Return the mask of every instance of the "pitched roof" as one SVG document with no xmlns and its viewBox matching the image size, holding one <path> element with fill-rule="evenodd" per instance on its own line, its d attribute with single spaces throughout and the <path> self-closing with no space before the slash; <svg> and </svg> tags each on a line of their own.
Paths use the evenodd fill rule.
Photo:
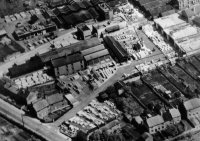
<svg viewBox="0 0 200 141">
<path fill-rule="evenodd" d="M 88 55 L 95 52 L 105 49 L 104 45 L 102 44 L 99 45 L 88 49 L 86 49 L 82 51 L 81 52 L 83 56 Z"/>
<path fill-rule="evenodd" d="M 89 38 L 91 39 L 84 40 L 70 45 L 56 49 L 57 50 L 47 52 L 39 55 L 41 59 L 43 62 L 47 62 L 51 60 L 52 59 L 53 59 L 67 55 L 68 55 L 73 52 L 78 52 L 83 50 L 86 49 L 96 46 L 101 44 L 100 40 L 97 38 Z"/>
<path fill-rule="evenodd" d="M 196 14 L 190 9 L 186 9 L 182 11 L 182 15 L 188 18 L 190 18 Z"/>
<path fill-rule="evenodd" d="M 200 17 L 195 17 L 193 20 L 194 23 L 200 25 Z"/>
<path fill-rule="evenodd" d="M 109 53 L 107 49 L 105 49 L 100 51 L 84 56 L 85 60 L 88 61 L 101 57 L 108 55 Z"/>
<path fill-rule="evenodd" d="M 172 118 L 175 118 L 181 116 L 179 110 L 175 108 L 171 109 L 169 109 L 170 115 L 171 113 Z"/>
<path fill-rule="evenodd" d="M 184 105 L 187 111 L 190 110 L 192 110 L 200 107 L 200 99 L 198 98 L 194 98 L 189 100 L 185 102 L 184 101 Z"/>
<path fill-rule="evenodd" d="M 40 100 L 33 104 L 33 107 L 36 112 L 37 112 L 49 106 L 49 103 L 48 105 L 47 100 L 43 99 L 41 100 Z"/>
<path fill-rule="evenodd" d="M 165 123 L 164 122 L 164 120 L 162 116 L 158 115 L 147 119 L 147 123 L 149 127 L 153 127 L 157 125 Z"/>
<path fill-rule="evenodd" d="M 47 97 L 46 98 L 47 101 L 49 105 L 51 105 L 57 103 L 61 101 L 63 101 L 63 95 L 61 94 L 55 94 L 51 95 Z"/>
<path fill-rule="evenodd" d="M 69 64 L 81 61 L 83 60 L 83 57 L 81 53 L 79 51 L 78 53 L 70 54 L 72 55 L 65 56 L 58 58 L 55 59 L 51 61 L 54 68 L 55 66 L 55 68 L 59 67 Z"/>
</svg>

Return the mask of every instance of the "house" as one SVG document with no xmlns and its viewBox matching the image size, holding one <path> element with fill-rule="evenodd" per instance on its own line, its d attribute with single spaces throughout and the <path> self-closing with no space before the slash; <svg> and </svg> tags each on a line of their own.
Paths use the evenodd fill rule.
<svg viewBox="0 0 200 141">
<path fill-rule="evenodd" d="M 169 113 L 170 113 L 174 124 L 180 123 L 181 119 L 181 115 L 178 109 L 174 108 L 173 109 L 169 109 Z"/>
<path fill-rule="evenodd" d="M 68 94 L 64 96 L 66 97 L 64 98 L 68 99 L 68 100 L 73 106 L 74 107 L 78 105 L 79 103 L 79 101 L 75 98 L 74 97 L 72 94 Z"/>
<path fill-rule="evenodd" d="M 166 125 L 164 120 L 162 116 L 161 115 L 157 115 L 146 119 L 147 126 L 150 134 L 154 134 L 158 132 L 159 131 L 165 130 L 166 129 Z"/>
<path fill-rule="evenodd" d="M 200 99 L 198 98 L 194 98 L 189 100 L 187 101 L 186 101 L 183 103 L 184 107 L 183 115 L 184 114 L 183 116 L 185 117 L 185 116 L 189 119 L 194 118 L 192 117 L 199 116 L 200 114 Z"/>
<path fill-rule="evenodd" d="M 34 91 L 36 92 L 30 92 L 26 99 L 27 105 L 31 105 L 29 104 L 34 103 L 38 100 L 38 91 Z"/>
<path fill-rule="evenodd" d="M 186 21 L 190 22 L 191 20 L 195 15 L 194 11 L 193 11 L 190 9 L 186 9 L 182 11 L 182 15 L 186 20 Z"/>
<path fill-rule="evenodd" d="M 193 22 L 196 26 L 200 27 L 200 17 L 195 17 L 193 20 Z M 199 6 L 199 8 L 200 8 L 200 7 Z"/>
<path fill-rule="evenodd" d="M 200 1 L 196 0 L 178 0 L 178 6 L 180 10 L 181 10 L 194 7 L 196 5 L 200 4 Z"/>
<path fill-rule="evenodd" d="M 63 94 L 56 93 L 58 94 L 49 95 L 51 96 L 46 96 L 46 99 L 50 107 L 50 112 L 52 113 L 65 108 L 68 107 L 70 107 L 68 103 L 64 98 Z"/>
<path fill-rule="evenodd" d="M 45 116 L 46 117 L 49 113 L 50 108 L 48 103 L 47 100 L 43 99 L 39 100 L 37 102 L 33 103 L 32 104 L 34 115 L 35 113 L 37 117 L 42 120 L 42 118 L 43 120 Z"/>
</svg>

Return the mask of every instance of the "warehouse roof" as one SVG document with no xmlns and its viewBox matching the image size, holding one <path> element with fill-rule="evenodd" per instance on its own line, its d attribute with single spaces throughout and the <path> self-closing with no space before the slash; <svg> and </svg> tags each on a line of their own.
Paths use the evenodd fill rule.
<svg viewBox="0 0 200 141">
<path fill-rule="evenodd" d="M 86 61 L 89 61 L 100 57 L 108 55 L 109 53 L 107 49 L 105 49 L 100 51 L 84 56 L 84 57 Z"/>
<path fill-rule="evenodd" d="M 99 45 L 82 51 L 81 52 L 83 56 L 88 55 L 95 52 L 105 49 L 104 45 L 102 44 Z"/>
<path fill-rule="evenodd" d="M 164 29 L 168 28 L 172 26 L 181 24 L 185 23 L 185 21 L 181 19 L 179 14 L 175 13 L 175 14 L 170 15 L 156 19 L 155 18 L 154 22 L 159 25 Z"/>
<path fill-rule="evenodd" d="M 83 57 L 81 53 L 80 52 L 76 52 L 78 53 L 71 54 L 67 56 L 62 56 L 64 57 L 57 58 L 51 61 L 54 68 L 55 66 L 55 68 L 58 67 L 63 66 L 69 64 L 81 61 L 83 60 Z"/>
<path fill-rule="evenodd" d="M 188 38 L 181 40 L 180 39 L 177 43 L 177 45 L 181 48 L 187 53 L 200 49 L 200 35 L 195 36 L 197 37 Z"/>
<path fill-rule="evenodd" d="M 165 29 L 164 31 L 174 39 L 174 40 L 183 38 L 189 36 L 194 35 L 198 33 L 198 31 L 197 27 L 189 25 L 190 24 L 184 24 L 186 25 L 176 26 L 175 26 L 171 28 Z"/>
<path fill-rule="evenodd" d="M 100 40 L 97 38 L 90 38 L 90 39 L 82 41 L 69 45 L 68 46 L 56 49 L 57 50 L 47 52 L 40 55 L 39 55 L 41 59 L 43 62 L 47 62 L 51 60 L 71 54 L 73 52 L 78 52 L 83 50 L 86 49 L 96 46 L 101 44 Z"/>
</svg>

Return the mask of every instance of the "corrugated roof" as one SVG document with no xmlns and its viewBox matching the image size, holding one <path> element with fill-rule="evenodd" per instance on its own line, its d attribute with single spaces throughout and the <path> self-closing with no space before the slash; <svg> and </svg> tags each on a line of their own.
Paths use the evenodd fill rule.
<svg viewBox="0 0 200 141">
<path fill-rule="evenodd" d="M 162 116 L 158 115 L 147 119 L 147 123 L 149 127 L 153 127 L 157 125 L 165 123 L 164 122 L 164 120 Z"/>
<path fill-rule="evenodd" d="M 35 110 L 37 112 L 49 106 L 48 102 L 46 101 L 48 100 L 43 99 L 41 100 L 40 100 L 33 104 L 33 107 Z"/>
<path fill-rule="evenodd" d="M 100 57 L 108 55 L 109 53 L 107 49 L 105 49 L 100 51 L 84 56 L 84 57 L 86 61 L 89 61 Z"/>
<path fill-rule="evenodd" d="M 51 61 L 54 68 L 55 67 L 56 68 L 62 66 L 73 63 L 78 62 L 83 60 L 83 57 L 81 53 L 79 51 L 78 53 L 70 54 L 72 55 L 65 56 L 58 58 L 55 59 Z"/>
<path fill-rule="evenodd" d="M 97 38 L 91 38 L 86 40 L 85 40 L 69 45 L 68 46 L 59 48 L 53 51 L 50 51 L 39 55 L 39 56 L 43 62 L 47 62 L 51 60 L 71 54 L 73 52 L 78 52 L 83 50 L 86 49 L 96 46 L 101 44 L 100 40 Z"/>
<path fill-rule="evenodd" d="M 61 94 L 52 94 L 54 95 L 47 96 L 46 99 L 49 105 L 51 105 L 59 102 L 64 100 L 63 97 L 63 95 Z"/>
<path fill-rule="evenodd" d="M 105 49 L 104 45 L 102 44 L 99 45 L 94 47 L 81 51 L 82 55 L 85 56 L 92 53 Z"/>
<path fill-rule="evenodd" d="M 185 102 L 184 101 L 184 105 L 187 111 L 190 110 L 192 110 L 200 107 L 200 99 L 198 98 L 193 98 L 195 99 L 191 99 Z"/>
</svg>

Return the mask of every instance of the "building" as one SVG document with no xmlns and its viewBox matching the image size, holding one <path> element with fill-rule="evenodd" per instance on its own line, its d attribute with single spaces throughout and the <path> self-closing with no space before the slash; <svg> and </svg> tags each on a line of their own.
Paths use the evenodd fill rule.
<svg viewBox="0 0 200 141">
<path fill-rule="evenodd" d="M 36 115 L 39 119 L 43 120 L 45 116 L 46 117 L 50 112 L 50 108 L 48 103 L 47 100 L 43 99 L 39 100 L 37 102 L 33 103 L 32 104 L 33 110 Z"/>
<path fill-rule="evenodd" d="M 77 28 L 77 33 L 79 37 L 79 39 L 82 39 L 83 40 L 91 38 L 92 34 L 91 35 L 91 30 L 89 28 L 86 24 L 80 24 L 82 25 L 78 25 Z"/>
<path fill-rule="evenodd" d="M 193 11 L 190 9 L 186 9 L 182 11 L 182 15 L 186 20 L 186 21 L 190 23 L 194 17 L 195 15 L 194 11 Z"/>
<path fill-rule="evenodd" d="M 33 25 L 29 24 L 26 24 L 19 27 L 15 29 L 15 31 L 13 33 L 14 38 L 17 40 L 22 40 L 31 38 L 35 36 L 41 35 L 41 34 L 43 35 L 47 33 L 52 32 L 57 30 L 57 27 L 55 23 L 51 22 L 50 23 L 46 22 L 40 22 L 40 24 L 37 24 L 39 23 Z"/>
<path fill-rule="evenodd" d="M 70 3 L 69 4 L 56 7 L 53 9 L 52 10 L 53 12 L 59 20 L 63 24 L 58 26 L 62 26 L 66 28 L 71 28 L 71 26 L 77 25 L 77 24 L 85 22 L 89 20 L 96 19 L 99 17 L 99 13 L 94 9 L 92 4 L 88 1 L 84 1 L 80 2 L 76 2 Z"/>
<path fill-rule="evenodd" d="M 102 20 L 111 20 L 113 17 L 113 10 L 105 3 L 99 3 L 96 7 L 97 11 L 99 12 L 100 16 L 99 18 Z"/>
<path fill-rule="evenodd" d="M 189 37 L 184 38 L 179 40 L 177 40 L 176 45 L 177 46 L 187 55 L 191 55 L 197 53 L 199 50 L 200 52 L 200 34 L 199 34 Z"/>
<path fill-rule="evenodd" d="M 75 73 L 81 70 L 85 69 L 85 66 L 82 54 L 79 52 L 65 56 L 54 59 L 51 62 L 54 69 L 55 76 L 67 75 Z"/>
<path fill-rule="evenodd" d="M 193 24 L 194 24 L 199 27 L 200 27 L 200 17 L 195 17 L 193 20 Z"/>
<path fill-rule="evenodd" d="M 164 120 L 162 116 L 158 115 L 156 116 L 151 117 L 146 120 L 147 126 L 150 134 L 154 134 L 158 132 L 166 129 L 166 125 Z"/>
<path fill-rule="evenodd" d="M 92 34 L 97 34 L 98 37 L 105 37 L 103 36 L 119 30 L 124 28 L 127 27 L 127 22 L 125 21 L 118 21 L 114 23 L 111 22 L 110 24 L 102 23 L 102 24 L 100 23 L 94 24 L 92 28 Z"/>
<path fill-rule="evenodd" d="M 53 113 L 59 110 L 61 110 L 67 107 L 70 107 L 68 103 L 64 98 L 63 94 L 62 94 L 56 93 L 58 94 L 49 95 L 51 96 L 46 96 L 46 99 L 50 107 L 50 113 Z"/>
<path fill-rule="evenodd" d="M 161 0 L 163 1 L 157 0 L 133 0 L 132 2 L 136 5 L 143 11 L 144 11 L 145 15 L 148 17 L 152 16 L 153 17 L 157 17 L 163 13 L 164 12 L 166 12 L 172 10 L 172 6 L 168 4 L 169 0 Z"/>
<path fill-rule="evenodd" d="M 158 30 L 160 30 L 164 37 L 165 37 L 171 42 L 172 42 L 179 52 L 183 54 L 181 55 L 190 55 L 194 53 L 200 49 L 198 43 L 198 39 L 200 35 L 200 31 L 198 27 L 194 26 L 193 26 L 185 21 L 182 17 L 182 16 L 176 13 L 174 14 L 160 18 L 154 20 L 156 26 Z"/>
<path fill-rule="evenodd" d="M 28 100 L 30 100 L 29 103 L 31 102 L 31 104 L 29 106 L 32 113 L 34 113 L 35 116 L 42 121 L 47 122 L 53 121 L 67 111 L 65 110 L 70 108 L 72 108 L 71 107 L 68 102 L 64 97 L 63 94 L 56 93 L 56 94 L 49 95 L 45 95 L 45 97 L 38 99 L 35 98 L 35 96 L 30 96 L 33 97 Z M 54 113 L 56 114 L 54 116 L 50 116 Z M 55 112 L 60 111 L 57 113 Z"/>
<path fill-rule="evenodd" d="M 100 51 L 89 54 L 85 56 L 84 55 L 85 62 L 86 60 L 87 65 L 93 65 L 98 64 L 98 63 L 107 59 L 110 59 L 110 57 L 109 53 L 107 49 L 103 49 L 105 50 L 100 50 Z"/>
<path fill-rule="evenodd" d="M 186 114 L 183 116 L 185 116 L 189 119 L 196 116 L 196 115 L 199 116 L 200 112 L 200 99 L 199 98 L 195 98 L 184 102 L 183 104 L 185 109 L 183 110 L 186 110 L 182 113 Z"/>
<path fill-rule="evenodd" d="M 180 10 L 187 9 L 187 8 L 191 8 L 196 7 L 194 6 L 200 4 L 200 1 L 198 0 L 177 0 L 178 2 L 178 6 Z"/>
<path fill-rule="evenodd" d="M 178 109 L 174 108 L 173 109 L 169 109 L 169 113 L 170 113 L 174 124 L 180 123 L 181 119 L 181 115 Z"/>
<path fill-rule="evenodd" d="M 123 62 L 128 61 L 130 57 L 128 53 L 122 46 L 119 42 L 114 39 L 115 38 L 111 36 L 107 36 L 103 38 L 105 39 L 104 40 L 109 49 L 112 51 L 116 58 L 117 58 L 118 62 Z"/>
<path fill-rule="evenodd" d="M 65 56 L 66 56 L 73 53 L 82 51 L 83 50 L 91 48 L 95 46 L 97 46 L 101 44 L 100 40 L 97 38 L 93 38 L 89 39 L 82 41 L 66 46 L 56 49 L 52 51 L 52 50 L 50 51 L 39 55 L 40 58 L 44 64 L 51 64 L 51 61 L 57 58 L 59 58 Z"/>
<path fill-rule="evenodd" d="M 25 63 L 20 65 L 16 65 L 16 64 L 12 66 L 12 67 L 8 69 L 9 73 L 9 75 L 11 78 L 15 78 L 21 76 L 35 71 L 40 70 L 44 67 L 44 65 L 40 59 L 41 58 L 35 57 L 32 58 L 28 61 Z"/>
</svg>

